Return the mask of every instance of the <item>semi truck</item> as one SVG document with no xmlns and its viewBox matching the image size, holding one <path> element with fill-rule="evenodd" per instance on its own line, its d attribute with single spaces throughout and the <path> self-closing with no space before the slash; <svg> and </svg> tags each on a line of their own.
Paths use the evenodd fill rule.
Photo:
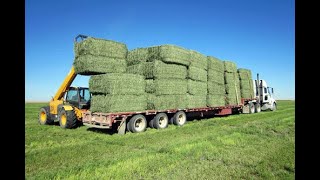
<svg viewBox="0 0 320 180">
<path fill-rule="evenodd" d="M 135 133 L 145 131 L 148 126 L 152 128 L 161 129 L 166 128 L 170 123 L 179 126 L 183 126 L 187 121 L 187 115 L 198 114 L 201 118 L 209 114 L 214 115 L 229 115 L 242 113 L 247 114 L 258 113 L 262 110 L 268 110 L 275 111 L 277 108 L 277 103 L 274 97 L 274 92 L 273 88 L 268 86 L 266 81 L 262 79 L 259 79 L 259 74 L 257 74 L 257 79 L 253 81 L 255 97 L 249 99 L 241 98 L 240 103 L 236 105 L 221 106 L 178 109 L 150 110 L 131 112 L 117 112 L 113 113 L 99 112 L 90 112 L 90 104 L 91 94 L 88 87 L 72 87 L 70 86 L 77 75 L 73 66 L 53 98 L 50 101 L 49 106 L 41 107 L 39 114 L 39 124 L 46 125 L 54 124 L 54 122 L 58 121 L 61 127 L 69 129 L 77 127 L 82 124 L 89 127 L 104 129 L 111 129 L 116 126 L 119 134 L 125 134 L 126 130 Z"/>
<path fill-rule="evenodd" d="M 83 125 L 94 128 L 105 129 L 111 129 L 116 128 L 119 134 L 125 134 L 126 131 L 137 133 L 145 131 L 148 126 L 151 128 L 162 129 L 168 127 L 169 124 L 173 124 L 178 126 L 182 126 L 186 123 L 189 116 L 195 115 L 201 117 L 214 116 L 238 114 L 240 113 L 247 114 L 258 113 L 262 110 L 268 110 L 275 111 L 277 108 L 277 103 L 274 97 L 274 92 L 273 88 L 268 86 L 266 81 L 262 79 L 259 79 L 259 74 L 257 74 L 257 78 L 253 81 L 254 98 L 241 98 L 236 105 L 232 105 L 211 107 L 204 107 L 177 109 L 149 110 L 130 112 L 94 112 L 90 111 L 91 97 L 92 96 L 88 87 L 72 87 L 71 85 L 77 75 L 73 66 L 72 66 L 70 71 L 63 81 L 55 95 L 50 101 L 48 106 L 43 107 L 40 109 L 38 121 L 42 125 L 50 125 L 58 121 L 61 128 L 71 129 Z"/>
</svg>

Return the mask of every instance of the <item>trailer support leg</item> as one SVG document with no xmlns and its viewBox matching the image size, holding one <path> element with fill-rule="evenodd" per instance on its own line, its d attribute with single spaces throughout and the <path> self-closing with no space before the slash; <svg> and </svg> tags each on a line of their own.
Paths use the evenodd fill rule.
<svg viewBox="0 0 320 180">
<path fill-rule="evenodd" d="M 120 135 L 124 135 L 126 130 L 126 119 L 123 119 L 120 124 L 118 128 L 118 134 Z"/>
</svg>

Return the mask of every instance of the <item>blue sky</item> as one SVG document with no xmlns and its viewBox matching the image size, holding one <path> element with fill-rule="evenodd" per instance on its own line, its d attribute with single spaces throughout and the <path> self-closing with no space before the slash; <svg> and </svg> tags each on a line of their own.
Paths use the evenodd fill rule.
<svg viewBox="0 0 320 180">
<path fill-rule="evenodd" d="M 223 60 L 229 60 L 235 62 L 238 68 L 247 68 L 251 70 L 255 78 L 257 73 L 275 89 L 275 95 L 277 99 L 295 99 L 295 6 L 293 0 L 217 0 L 205 1 L 197 0 L 193 1 L 149 0 L 113 0 L 70 0 L 64 1 L 58 0 L 52 1 L 26 0 L 25 29 L 25 101 L 49 101 L 55 93 L 71 68 L 74 59 L 73 42 L 74 37 L 80 34 L 121 42 L 126 44 L 129 50 L 139 47 L 144 47 L 165 44 L 173 44 L 197 51 L 205 55 L 211 55 Z M 72 86 L 88 86 L 89 77 L 78 75 Z"/>
</svg>

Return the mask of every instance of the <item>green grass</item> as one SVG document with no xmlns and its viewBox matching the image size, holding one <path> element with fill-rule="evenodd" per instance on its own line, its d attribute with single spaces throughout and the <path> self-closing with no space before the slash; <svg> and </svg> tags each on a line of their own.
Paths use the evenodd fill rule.
<svg viewBox="0 0 320 180">
<path fill-rule="evenodd" d="M 50 126 L 37 124 L 37 114 L 40 106 L 47 104 L 25 104 L 25 167 L 26 179 L 294 179 L 295 173 L 295 106 L 294 101 L 278 101 L 278 111 L 262 112 L 258 114 L 244 114 L 189 121 L 182 127 L 171 125 L 167 129 L 157 130 L 148 128 L 146 132 L 136 134 L 128 133 L 123 136 L 107 133 L 110 131 L 94 131 L 85 126 L 71 130 L 65 130 L 56 125 Z"/>
</svg>

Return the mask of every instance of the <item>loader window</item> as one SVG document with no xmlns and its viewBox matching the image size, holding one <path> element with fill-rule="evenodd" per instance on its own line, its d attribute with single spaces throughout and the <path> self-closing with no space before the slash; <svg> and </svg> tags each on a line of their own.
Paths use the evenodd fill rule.
<svg viewBox="0 0 320 180">
<path fill-rule="evenodd" d="M 80 101 L 83 102 L 88 102 L 91 98 L 91 97 L 90 93 L 88 89 L 81 89 L 79 93 L 80 93 L 80 99 L 81 97 Z"/>
<path fill-rule="evenodd" d="M 78 94 L 77 90 L 69 90 L 67 94 L 66 101 L 78 101 Z"/>
</svg>

